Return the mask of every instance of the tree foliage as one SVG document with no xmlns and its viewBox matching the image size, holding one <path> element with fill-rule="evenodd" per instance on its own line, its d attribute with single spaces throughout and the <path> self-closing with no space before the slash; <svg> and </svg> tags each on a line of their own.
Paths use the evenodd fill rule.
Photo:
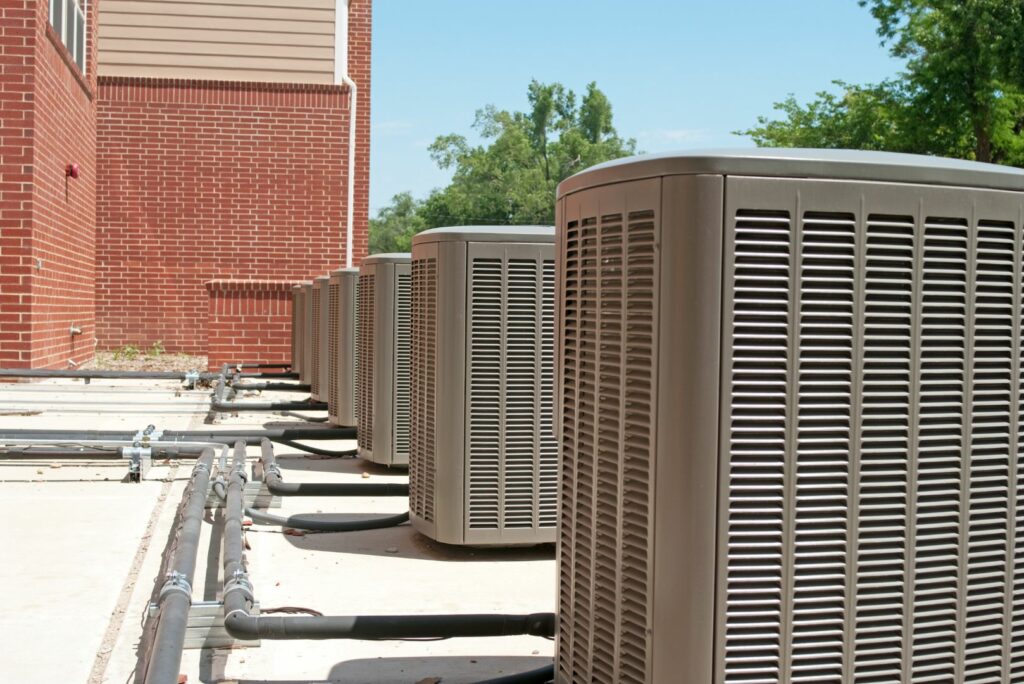
<svg viewBox="0 0 1024 684">
<path fill-rule="evenodd" d="M 840 93 L 823 92 L 803 107 L 792 96 L 775 106 L 782 118 L 760 117 L 755 127 L 740 133 L 749 135 L 760 145 L 784 145 L 806 141 L 820 147 L 848 147 L 934 154 L 1018 165 L 1023 164 L 1021 133 L 1024 123 L 1024 24 L 1020 2 L 1013 0 L 859 0 L 878 21 L 878 34 L 893 56 L 905 60 L 905 69 L 896 79 L 875 85 L 860 86 L 838 83 Z"/>
<path fill-rule="evenodd" d="M 558 183 L 574 173 L 601 162 L 635 154 L 636 141 L 621 138 L 614 129 L 612 104 L 595 83 L 590 83 L 581 97 L 560 83 L 546 84 L 533 80 L 527 90 L 528 111 L 523 112 L 502 110 L 488 105 L 476 113 L 473 128 L 482 142 L 474 146 L 464 134 L 440 135 L 428 149 L 438 167 L 453 172 L 449 186 L 434 191 L 422 202 L 416 202 L 407 192 L 396 196 L 371 222 L 371 249 L 405 250 L 413 234 L 429 227 L 482 224 L 553 224 L 555 191 Z"/>
<path fill-rule="evenodd" d="M 390 204 L 379 211 L 377 217 L 371 220 L 371 226 L 369 244 L 369 253 L 374 254 L 392 252 L 406 252 L 410 250 L 412 236 L 426 227 L 419 213 L 422 203 L 415 200 L 410 192 L 402 192 L 393 197 Z"/>
</svg>

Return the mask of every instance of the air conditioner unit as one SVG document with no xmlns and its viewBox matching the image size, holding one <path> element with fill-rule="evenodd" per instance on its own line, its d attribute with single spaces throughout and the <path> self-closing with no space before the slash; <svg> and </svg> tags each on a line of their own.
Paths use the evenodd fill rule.
<svg viewBox="0 0 1024 684">
<path fill-rule="evenodd" d="M 358 308 L 358 414 L 357 419 L 358 453 L 361 458 L 388 466 L 404 466 L 408 464 L 409 440 L 409 360 L 410 256 L 407 252 L 371 255 L 361 262 L 359 277 Z"/>
<path fill-rule="evenodd" d="M 340 426 L 356 426 L 356 386 L 355 369 L 356 365 L 357 307 L 359 268 L 342 268 L 332 272 L 330 276 L 330 297 L 328 359 L 329 372 L 328 387 L 329 420 L 332 424 Z"/>
<path fill-rule="evenodd" d="M 559 359 L 561 486 L 557 681 L 674 684 L 777 682 L 1024 682 L 1024 479 L 1021 357 L 1024 172 L 1003 167 L 905 155 L 839 151 L 751 150 L 648 157 L 595 167 L 562 183 L 558 194 L 560 331 Z"/>
<path fill-rule="evenodd" d="M 303 292 L 302 302 L 303 308 L 302 314 L 303 320 L 303 336 L 302 365 L 300 371 L 300 384 L 311 384 L 311 372 L 313 367 L 312 348 L 314 335 L 313 320 L 313 284 L 310 280 L 301 285 Z"/>
<path fill-rule="evenodd" d="M 410 465 L 410 506 L 412 523 L 419 532 L 444 543 L 474 545 L 516 545 L 554 542 L 557 528 L 558 452 L 554 429 L 554 227 L 461 227 L 429 230 L 414 237 L 412 254 L 411 373 L 412 399 Z"/>
<path fill-rule="evenodd" d="M 310 377 L 311 397 L 314 401 L 325 401 L 326 397 L 328 371 L 327 358 L 327 345 L 329 305 L 329 276 L 321 276 L 313 279 L 312 310 L 312 340 Z"/>
<path fill-rule="evenodd" d="M 290 361 L 293 372 L 301 373 L 302 361 L 304 327 L 304 291 L 301 285 L 295 285 L 292 290 L 291 331 L 291 356 Z"/>
</svg>

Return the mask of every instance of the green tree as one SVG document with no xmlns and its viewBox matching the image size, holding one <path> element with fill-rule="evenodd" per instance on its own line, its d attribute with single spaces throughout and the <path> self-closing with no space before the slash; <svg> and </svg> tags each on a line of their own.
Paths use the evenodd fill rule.
<svg viewBox="0 0 1024 684">
<path fill-rule="evenodd" d="M 1021 152 L 1021 131 L 1024 126 L 1024 65 L 1024 28 L 1020 3 L 1015 0 L 858 0 L 878 20 L 878 35 L 894 56 L 905 61 L 905 69 L 896 79 L 876 85 L 856 86 L 840 83 L 840 94 L 823 92 L 803 107 L 792 96 L 775 107 L 782 115 L 780 119 L 760 118 L 755 127 L 739 133 L 752 136 L 759 145 L 785 145 L 793 141 L 813 141 L 818 146 L 893 150 L 958 157 L 1018 165 L 1024 162 Z"/>
<path fill-rule="evenodd" d="M 370 220 L 370 232 L 369 249 L 371 254 L 391 252 L 405 252 L 410 250 L 412 236 L 425 228 L 424 220 L 418 215 L 422 204 L 414 199 L 410 192 L 402 192 L 393 197 L 390 204 L 379 211 L 377 217 Z"/>
<path fill-rule="evenodd" d="M 413 234 L 427 228 L 450 225 L 553 223 L 556 185 L 570 175 L 597 163 L 637 153 L 635 140 L 620 139 L 613 125 L 612 104 L 595 83 L 589 84 L 581 98 L 560 83 L 546 84 L 533 80 L 527 90 L 528 111 L 504 111 L 488 105 L 476 113 L 473 128 L 483 142 L 474 146 L 464 134 L 440 135 L 428 149 L 438 167 L 452 171 L 452 180 L 447 187 L 433 191 L 423 202 L 417 202 L 407 193 L 400 194 L 371 221 L 371 250 L 406 250 Z"/>
</svg>

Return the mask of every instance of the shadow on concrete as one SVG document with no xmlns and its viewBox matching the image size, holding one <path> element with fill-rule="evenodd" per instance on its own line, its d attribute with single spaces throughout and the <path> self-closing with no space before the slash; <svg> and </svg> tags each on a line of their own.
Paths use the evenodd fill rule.
<svg viewBox="0 0 1024 684">
<path fill-rule="evenodd" d="M 332 667 L 326 678 L 321 680 L 300 679 L 278 680 L 248 679 L 214 679 L 217 684 L 320 684 L 416 684 L 425 680 L 429 682 L 437 681 L 443 684 L 472 684 L 496 677 L 537 669 L 551 664 L 551 658 L 539 656 L 518 657 L 514 656 L 450 656 L 442 657 L 360 659 L 341 662 Z"/>
<path fill-rule="evenodd" d="M 279 453 L 275 448 L 275 458 L 283 473 L 283 478 L 288 481 L 288 471 L 323 472 L 330 472 L 342 474 L 360 475 L 366 473 L 371 476 L 391 476 L 404 478 L 408 476 L 408 468 L 391 468 L 358 458 L 348 458 L 307 456 L 303 454 L 289 453 Z"/>
<path fill-rule="evenodd" d="M 408 523 L 397 527 L 359 532 L 335 533 L 308 533 L 303 536 L 286 535 L 290 544 L 296 548 L 305 551 L 414 558 L 443 562 L 511 562 L 555 560 L 555 544 L 549 544 L 512 548 L 454 546 L 439 543 L 418 533 Z M 351 517 L 373 518 L 375 514 L 351 515 Z M 275 529 L 261 526 L 268 531 Z"/>
</svg>

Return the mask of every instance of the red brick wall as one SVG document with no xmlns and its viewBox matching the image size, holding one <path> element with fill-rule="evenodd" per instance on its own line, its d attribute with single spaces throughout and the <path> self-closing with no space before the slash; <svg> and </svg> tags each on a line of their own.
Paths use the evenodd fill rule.
<svg viewBox="0 0 1024 684">
<path fill-rule="evenodd" d="M 42 266 L 33 269 L 32 304 L 32 353 L 34 366 L 65 367 L 69 358 L 79 363 L 92 357 L 95 349 L 96 132 L 95 84 L 95 18 L 98 2 L 88 2 L 90 34 L 86 75 L 84 79 L 63 44 L 47 24 L 48 1 L 40 2 L 35 97 L 35 157 L 33 258 Z M 77 179 L 68 179 L 65 170 L 69 163 L 78 163 L 81 172 Z M 72 324 L 83 330 L 83 335 L 73 336 L 68 333 Z"/>
<path fill-rule="evenodd" d="M 101 78 L 99 100 L 99 184 L 97 309 L 99 346 L 109 348 L 128 343 L 143 347 L 160 340 L 168 350 L 203 353 L 206 345 L 207 281 L 218 279 L 303 279 L 338 266 L 342 259 L 346 164 L 347 95 L 341 87 Z"/>
<path fill-rule="evenodd" d="M 343 265 L 347 193 L 349 97 L 345 87 L 149 79 L 100 78 L 98 100 L 99 195 L 97 261 L 97 334 L 101 349 L 128 344 L 145 347 L 160 340 L 168 350 L 203 353 L 207 345 L 206 318 L 210 304 L 205 282 L 216 280 L 305 280 Z M 349 73 L 358 86 L 354 260 L 358 261 L 368 249 L 371 0 L 352 0 L 349 27 Z M 289 346 L 287 328 L 279 343 Z M 236 354 L 232 361 L 255 361 Z M 245 318 L 234 323 L 244 328 Z"/>
<path fill-rule="evenodd" d="M 81 76 L 60 40 L 48 26 L 48 2 L 35 0 L 7 1 L 0 4 L 0 185 L 0 366 L 65 367 L 69 359 L 80 362 L 90 358 L 94 350 L 94 321 L 95 159 L 96 155 L 94 94 L 96 0 L 90 3 L 87 77 Z M 78 163 L 83 171 L 79 179 L 66 182 L 64 170 L 68 163 Z M 68 333 L 72 323 L 86 332 L 75 338 Z"/>
<path fill-rule="evenodd" d="M 296 282 L 283 281 L 217 280 L 206 283 L 208 294 L 208 324 L 206 328 L 206 342 L 209 370 L 217 370 L 225 363 L 233 364 L 241 362 L 264 363 L 291 363 L 290 331 L 291 325 L 291 291 Z"/>
<path fill-rule="evenodd" d="M 361 259 L 368 254 L 369 240 L 369 212 L 371 88 L 372 0 L 351 0 L 349 13 L 348 48 L 348 73 L 357 86 L 357 130 L 356 141 L 354 222 L 353 265 L 357 267 Z"/>
<path fill-rule="evenodd" d="M 34 1 L 24 0 L 20 2 L 5 2 L 0 11 L 0 148 L 3 152 L 0 156 L 0 365 L 7 367 L 31 365 L 31 314 L 32 165 L 33 161 L 32 139 L 34 122 L 33 95 L 37 15 Z"/>
</svg>

